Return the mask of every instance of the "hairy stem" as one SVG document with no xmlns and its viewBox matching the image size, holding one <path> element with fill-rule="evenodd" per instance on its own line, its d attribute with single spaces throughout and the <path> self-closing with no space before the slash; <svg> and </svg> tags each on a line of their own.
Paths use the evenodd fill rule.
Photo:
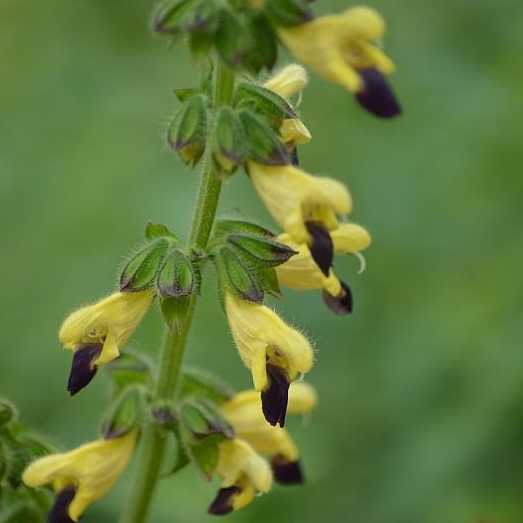
<svg viewBox="0 0 523 523">
<path fill-rule="evenodd" d="M 135 481 L 127 507 L 121 519 L 121 523 L 146 523 L 153 496 L 159 477 L 166 445 L 165 437 L 154 423 L 148 422 L 144 429 L 140 459 Z M 193 294 L 183 317 L 177 319 L 174 325 L 166 328 L 159 366 L 159 373 L 154 394 L 154 400 L 168 400 L 175 399 L 184 352 L 196 305 L 197 295 Z M 218 204 L 221 188 L 221 182 L 211 158 L 207 155 L 202 174 L 200 187 L 190 234 L 189 247 L 198 250 L 205 249 L 210 236 Z M 221 63 L 217 63 L 214 80 L 214 95 L 213 104 L 215 108 L 230 103 L 234 86 L 234 73 Z"/>
</svg>

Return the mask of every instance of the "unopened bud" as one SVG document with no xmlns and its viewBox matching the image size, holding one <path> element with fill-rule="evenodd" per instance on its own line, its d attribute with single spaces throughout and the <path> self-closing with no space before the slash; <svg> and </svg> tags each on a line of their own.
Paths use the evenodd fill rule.
<svg viewBox="0 0 523 523">
<path fill-rule="evenodd" d="M 175 116 L 168 130 L 168 141 L 171 147 L 177 151 L 181 159 L 188 165 L 195 166 L 202 156 L 205 149 L 207 126 L 207 106 L 208 100 L 206 96 L 199 94 L 188 98 L 182 105 Z"/>
<path fill-rule="evenodd" d="M 230 107 L 223 107 L 217 112 L 213 141 L 213 157 L 216 163 L 226 172 L 231 172 L 244 162 L 248 149 L 244 130 L 240 119 L 236 112 Z"/>
</svg>

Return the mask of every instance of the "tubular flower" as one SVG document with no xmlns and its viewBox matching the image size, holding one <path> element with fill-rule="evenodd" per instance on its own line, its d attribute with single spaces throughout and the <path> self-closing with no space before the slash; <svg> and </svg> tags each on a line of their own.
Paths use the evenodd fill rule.
<svg viewBox="0 0 523 523">
<path fill-rule="evenodd" d="M 271 457 L 271 464 L 275 480 L 283 484 L 292 484 L 303 483 L 304 479 L 300 464 L 298 449 L 286 430 L 282 428 L 270 426 L 261 414 L 261 403 L 260 394 L 253 390 L 248 390 L 239 393 L 221 406 L 222 414 L 233 427 L 237 436 L 247 442 L 258 452 Z M 309 412 L 317 405 L 317 394 L 311 386 L 305 383 L 293 383 L 289 389 L 288 413 L 293 414 L 304 414 Z"/>
<path fill-rule="evenodd" d="M 287 99 L 304 89 L 308 82 L 306 70 L 301 66 L 297 64 L 290 64 L 282 69 L 265 83 L 264 87 Z M 311 140 L 311 135 L 309 131 L 300 119 L 290 118 L 284 120 L 279 129 L 281 140 L 291 148 L 306 143 Z"/>
<path fill-rule="evenodd" d="M 261 392 L 262 411 L 267 421 L 272 425 L 284 426 L 287 408 L 289 384 L 301 374 L 308 372 L 313 366 L 313 350 L 308 340 L 299 332 L 288 325 L 273 311 L 265 306 L 243 300 L 229 293 L 225 294 L 225 306 L 229 324 L 242 361 L 251 370 L 255 389 Z"/>
<path fill-rule="evenodd" d="M 284 286 L 298 290 L 322 289 L 324 302 L 332 311 L 338 314 L 346 314 L 352 312 L 352 295 L 349 285 L 339 279 L 330 267 L 328 275 L 324 274 L 315 262 L 307 245 L 295 243 L 288 234 L 282 234 L 276 240 L 288 246 L 298 253 L 290 259 L 276 268 L 279 283 Z M 362 227 L 356 224 L 343 223 L 331 233 L 334 253 L 355 254 L 367 248 L 371 242 L 370 234 Z"/>
<path fill-rule="evenodd" d="M 394 64 L 375 43 L 384 36 L 385 22 L 381 15 L 374 10 L 366 7 L 354 7 L 336 15 L 323 16 L 295 27 L 278 29 L 278 33 L 283 42 L 298 59 L 313 69 L 321 76 L 330 81 L 340 84 L 355 94 L 358 102 L 367 110 L 379 117 L 390 118 L 400 114 L 401 108 L 384 77 L 394 71 Z"/>
<path fill-rule="evenodd" d="M 108 493 L 127 464 L 135 447 L 136 437 L 136 431 L 132 431 L 123 436 L 112 439 L 102 439 L 83 445 L 76 449 L 66 453 L 54 454 L 41 458 L 29 465 L 23 473 L 23 482 L 30 487 L 38 487 L 50 483 L 57 494 L 55 502 L 50 512 L 48 522 L 53 523 L 64 523 L 77 522 L 88 506 Z"/>
<path fill-rule="evenodd" d="M 270 213 L 295 243 L 308 245 L 312 256 L 325 276 L 329 277 L 329 271 L 332 264 L 334 247 L 331 236 L 339 227 L 337 215 L 346 215 L 351 211 L 352 205 L 350 194 L 343 184 L 331 178 L 315 177 L 292 165 L 278 166 L 267 166 L 250 161 L 249 174 L 253 185 Z"/>
<path fill-rule="evenodd" d="M 93 304 L 85 306 L 69 315 L 61 326 L 59 333 L 59 338 L 64 347 L 74 352 L 73 360 L 68 385 L 69 392 L 73 395 L 86 386 L 93 379 L 99 365 L 107 363 L 118 357 L 120 353 L 120 348 L 124 346 L 151 305 L 154 295 L 151 290 L 137 292 L 117 292 Z"/>
<path fill-rule="evenodd" d="M 247 443 L 239 439 L 224 440 L 219 446 L 219 456 L 217 472 L 222 479 L 221 487 L 216 497 L 211 504 L 208 510 L 210 514 L 223 515 L 242 508 L 251 503 L 257 493 L 267 493 L 272 485 L 272 476 L 270 467 L 264 459 L 256 453 L 254 449 Z"/>
</svg>

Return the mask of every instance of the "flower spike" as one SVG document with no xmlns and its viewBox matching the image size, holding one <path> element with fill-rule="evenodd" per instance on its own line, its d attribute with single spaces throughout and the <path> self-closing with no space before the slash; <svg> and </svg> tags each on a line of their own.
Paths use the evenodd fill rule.
<svg viewBox="0 0 523 523">
<path fill-rule="evenodd" d="M 263 412 L 270 425 L 284 425 L 287 406 L 289 384 L 300 375 L 309 371 L 313 364 L 313 350 L 307 339 L 299 332 L 289 326 L 274 312 L 266 306 L 246 301 L 226 292 L 225 301 L 226 311 L 232 334 L 242 360 L 252 373 L 255 389 L 261 392 Z"/>
<path fill-rule="evenodd" d="M 381 118 L 391 118 L 401 114 L 401 108 L 392 91 L 385 80 L 385 76 L 394 71 L 394 63 L 373 43 L 384 36 L 385 22 L 381 15 L 373 9 L 365 7 L 353 7 L 340 14 L 323 16 L 295 27 L 279 28 L 278 33 L 283 42 L 298 59 L 313 69 L 321 76 L 328 80 L 341 85 L 355 94 L 358 101 L 366 110 Z"/>
<path fill-rule="evenodd" d="M 95 376 L 98 366 L 112 361 L 119 356 L 120 350 L 127 342 L 149 308 L 154 296 L 153 291 L 148 290 L 137 292 L 116 292 L 94 304 L 86 306 L 74 312 L 68 316 L 62 325 L 59 332 L 59 338 L 64 347 L 74 352 L 73 361 L 69 378 L 68 387 L 69 392 L 73 395 L 86 386 Z"/>
<path fill-rule="evenodd" d="M 49 523 L 64 523 L 77 522 L 88 506 L 105 495 L 109 492 L 127 464 L 134 450 L 136 439 L 136 431 L 132 431 L 123 436 L 111 439 L 102 439 L 83 445 L 76 449 L 65 453 L 52 454 L 39 459 L 29 465 L 23 473 L 23 482 L 30 487 L 37 487 L 51 483 L 57 495 L 54 504 L 49 514 Z"/>
</svg>

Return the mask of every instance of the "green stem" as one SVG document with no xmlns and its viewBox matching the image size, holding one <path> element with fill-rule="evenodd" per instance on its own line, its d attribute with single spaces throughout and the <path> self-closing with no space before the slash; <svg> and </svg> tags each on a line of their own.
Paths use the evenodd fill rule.
<svg viewBox="0 0 523 523">
<path fill-rule="evenodd" d="M 146 523 L 157 481 L 159 477 L 166 444 L 164 435 L 153 422 L 149 422 L 144 429 L 140 459 L 135 481 L 129 503 L 121 519 L 121 523 Z M 193 293 L 183 317 L 177 319 L 174 325 L 166 328 L 159 367 L 159 373 L 154 394 L 154 400 L 171 400 L 175 398 L 184 352 L 196 305 L 197 296 Z M 202 174 L 201 182 L 190 234 L 189 247 L 196 250 L 205 249 L 210 236 L 218 204 L 221 188 L 221 180 L 208 153 Z M 213 104 L 215 108 L 230 103 L 234 86 L 234 73 L 223 64 L 217 63 L 215 72 Z"/>
</svg>

